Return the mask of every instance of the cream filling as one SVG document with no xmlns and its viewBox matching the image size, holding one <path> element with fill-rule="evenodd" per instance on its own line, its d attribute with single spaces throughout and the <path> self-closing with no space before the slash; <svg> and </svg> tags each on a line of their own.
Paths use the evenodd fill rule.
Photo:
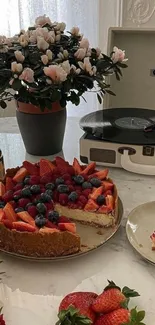
<svg viewBox="0 0 155 325">
<path fill-rule="evenodd" d="M 61 205 L 57 203 L 55 206 L 55 210 L 59 212 L 60 215 L 63 215 L 71 219 L 78 221 L 95 224 L 99 226 L 106 227 L 112 226 L 115 222 L 115 220 L 113 216 L 112 215 L 95 213 L 96 212 L 88 212 L 83 210 L 75 209 L 71 209 L 65 206 L 61 206 Z"/>
</svg>

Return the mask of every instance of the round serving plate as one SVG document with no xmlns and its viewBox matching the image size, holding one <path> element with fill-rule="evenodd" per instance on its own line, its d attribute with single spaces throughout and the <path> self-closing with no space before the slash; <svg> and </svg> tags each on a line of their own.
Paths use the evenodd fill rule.
<svg viewBox="0 0 155 325">
<path fill-rule="evenodd" d="M 140 205 L 130 212 L 126 225 L 126 231 L 128 239 L 130 243 L 137 252 L 146 260 L 152 264 L 155 264 L 155 251 L 152 251 L 151 246 L 151 244 L 150 235 L 154 232 L 155 228 L 155 201 L 151 202 L 150 202 Z"/>
<path fill-rule="evenodd" d="M 1 253 L 2 252 L 11 256 L 19 258 L 26 260 L 35 261 L 57 261 L 75 258 L 85 254 L 87 254 L 100 247 L 104 245 L 117 231 L 121 223 L 121 222 L 123 215 L 123 206 L 121 201 L 119 198 L 118 205 L 119 208 L 118 213 L 118 218 L 117 222 L 114 227 L 106 228 L 97 228 L 86 225 L 80 224 L 77 222 L 76 224 L 77 228 L 77 232 L 80 236 L 81 240 L 81 248 L 80 252 L 70 255 L 61 256 L 55 257 L 34 257 L 22 255 L 15 253 L 9 252 L 1 249 Z"/>
</svg>

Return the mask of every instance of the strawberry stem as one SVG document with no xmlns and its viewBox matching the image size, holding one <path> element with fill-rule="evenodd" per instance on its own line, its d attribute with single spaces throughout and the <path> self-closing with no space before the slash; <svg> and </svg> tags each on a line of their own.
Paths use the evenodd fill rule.
<svg viewBox="0 0 155 325">
<path fill-rule="evenodd" d="M 122 292 L 126 298 L 136 297 L 140 296 L 138 292 L 137 292 L 133 289 L 131 289 L 126 286 L 122 289 Z"/>
<path fill-rule="evenodd" d="M 145 317 L 145 311 L 141 310 L 143 311 L 137 311 L 137 307 L 136 307 L 130 311 L 130 321 L 124 324 L 121 325 L 147 325 L 142 322 Z"/>
<path fill-rule="evenodd" d="M 121 288 L 118 286 L 112 281 L 108 280 L 108 284 L 109 283 L 104 289 L 104 291 L 108 291 L 107 290 L 115 288 L 116 290 L 116 288 L 121 291 Z"/>
<path fill-rule="evenodd" d="M 65 310 L 61 310 L 58 314 L 58 316 L 59 320 L 57 321 L 56 325 L 88 325 L 92 324 L 92 321 L 88 318 L 86 316 L 82 315 L 79 314 L 79 310 L 75 308 L 72 305 L 68 307 L 69 308 Z"/>
</svg>

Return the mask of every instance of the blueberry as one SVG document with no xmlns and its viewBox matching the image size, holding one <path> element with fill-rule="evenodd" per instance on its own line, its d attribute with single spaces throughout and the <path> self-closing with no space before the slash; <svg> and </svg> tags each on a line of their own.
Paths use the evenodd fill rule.
<svg viewBox="0 0 155 325">
<path fill-rule="evenodd" d="M 99 195 L 96 200 L 97 204 L 99 205 L 103 205 L 105 203 L 105 199 L 104 195 Z"/>
<path fill-rule="evenodd" d="M 36 205 L 39 203 L 41 203 L 41 200 L 39 198 L 35 198 L 37 199 L 34 199 L 33 203 Z"/>
<path fill-rule="evenodd" d="M 51 211 L 53 210 L 49 211 L 48 212 L 48 220 L 53 223 L 58 223 L 59 217 L 59 213 L 56 211 Z"/>
<path fill-rule="evenodd" d="M 14 195 L 13 198 L 13 200 L 17 202 L 21 197 L 21 195 Z"/>
<path fill-rule="evenodd" d="M 31 193 L 35 194 L 39 194 L 41 192 L 40 187 L 39 185 L 33 185 L 30 187 Z"/>
<path fill-rule="evenodd" d="M 41 215 L 37 215 L 36 219 L 35 217 L 35 222 L 36 226 L 40 228 L 45 226 L 47 221 L 45 217 Z"/>
<path fill-rule="evenodd" d="M 24 210 L 24 208 L 20 207 L 19 207 L 15 209 L 15 213 L 23 212 Z"/>
<path fill-rule="evenodd" d="M 38 209 L 39 214 L 45 214 L 47 210 L 46 205 L 45 207 L 44 203 L 39 203 L 36 205 L 37 211 Z"/>
<path fill-rule="evenodd" d="M 55 182 L 56 186 L 61 185 L 59 184 L 64 184 L 64 179 L 62 178 L 57 178 Z"/>
<path fill-rule="evenodd" d="M 34 205 L 32 204 L 34 203 L 29 203 L 25 206 L 25 210 L 28 210 L 29 207 Z"/>
<path fill-rule="evenodd" d="M 52 198 L 53 194 L 53 191 L 49 189 L 44 192 L 47 194 Z"/>
<path fill-rule="evenodd" d="M 58 184 L 57 191 L 60 193 L 68 193 L 69 191 L 69 189 L 67 185 L 60 184 L 59 186 Z"/>
<path fill-rule="evenodd" d="M 84 181 L 84 177 L 81 175 L 77 175 L 73 177 L 74 180 L 76 184 L 81 185 Z"/>
<path fill-rule="evenodd" d="M 31 191 L 29 187 L 25 187 L 27 188 L 23 188 L 21 192 L 22 196 L 25 197 L 30 197 L 32 195 Z"/>
<path fill-rule="evenodd" d="M 30 176 L 26 176 L 24 179 L 23 184 L 24 182 L 24 186 L 25 185 L 29 184 Z"/>
<path fill-rule="evenodd" d="M 5 206 L 5 202 L 1 201 L 0 202 L 0 208 L 3 208 Z"/>
<path fill-rule="evenodd" d="M 41 201 L 45 203 L 48 202 L 52 201 L 51 200 L 51 196 L 50 195 L 46 193 L 42 193 L 40 197 Z"/>
<path fill-rule="evenodd" d="M 53 183 L 47 183 L 45 186 L 46 190 L 53 190 L 55 186 Z"/>
<path fill-rule="evenodd" d="M 78 199 L 78 195 L 75 191 L 70 193 L 68 199 L 69 197 L 69 200 L 74 202 Z"/>
<path fill-rule="evenodd" d="M 97 188 L 101 186 L 102 182 L 102 181 L 97 178 L 92 178 L 91 180 L 90 178 L 90 183 L 95 187 Z"/>
<path fill-rule="evenodd" d="M 85 181 L 82 185 L 83 190 L 84 189 L 88 189 L 92 188 L 92 184 L 89 182 Z"/>
</svg>

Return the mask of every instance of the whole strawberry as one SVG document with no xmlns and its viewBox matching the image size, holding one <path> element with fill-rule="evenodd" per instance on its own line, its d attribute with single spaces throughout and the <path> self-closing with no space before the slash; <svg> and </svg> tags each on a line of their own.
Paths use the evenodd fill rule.
<svg viewBox="0 0 155 325">
<path fill-rule="evenodd" d="M 94 300 L 97 296 L 98 295 L 92 292 L 76 292 L 74 293 L 68 294 L 62 301 L 59 308 L 59 312 L 63 310 L 66 310 L 69 306 L 73 306 L 73 307 L 78 309 L 80 315 L 86 316 L 87 317 L 94 322 L 96 316 L 94 312 L 91 308 L 91 306 Z"/>
<path fill-rule="evenodd" d="M 127 307 L 129 300 L 130 297 L 135 297 L 140 295 L 135 291 L 126 287 L 125 287 L 121 290 L 118 286 L 117 287 L 113 281 L 109 281 L 108 280 L 109 284 L 104 290 L 94 301 L 91 306 L 93 311 L 97 313 L 108 313 L 117 309 L 121 307 Z"/>
<path fill-rule="evenodd" d="M 119 309 L 113 311 L 107 314 L 99 316 L 99 317 L 94 324 L 95 325 L 138 325 L 142 324 L 145 325 L 145 324 L 141 322 L 144 318 L 145 317 L 145 313 L 146 312 L 142 311 L 137 312 L 136 308 L 131 310 L 131 311 L 128 310 L 123 308 L 119 308 Z"/>
</svg>

